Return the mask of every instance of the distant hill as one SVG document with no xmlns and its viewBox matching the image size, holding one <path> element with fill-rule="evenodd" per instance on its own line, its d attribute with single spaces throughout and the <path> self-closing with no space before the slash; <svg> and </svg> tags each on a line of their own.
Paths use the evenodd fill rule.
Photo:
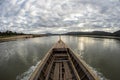
<svg viewBox="0 0 120 80">
<path fill-rule="evenodd" d="M 117 31 L 113 33 L 115 36 L 119 36 L 120 38 L 120 30 L 118 31 Z"/>
<path fill-rule="evenodd" d="M 91 32 L 69 32 L 65 34 L 70 35 L 93 35 L 106 36 L 111 36 L 112 34 L 112 33 L 101 31 L 95 31 Z"/>
<path fill-rule="evenodd" d="M 112 36 L 113 34 L 109 32 L 99 31 L 94 31 L 90 34 L 97 35 L 108 36 Z"/>
<path fill-rule="evenodd" d="M 106 36 L 115 36 L 120 37 L 120 30 L 117 31 L 113 33 L 103 31 L 99 31 L 87 32 L 69 32 L 65 34 L 67 35 L 93 35 Z"/>
<path fill-rule="evenodd" d="M 69 32 L 64 34 L 71 35 L 82 35 L 91 34 L 91 32 Z"/>
</svg>

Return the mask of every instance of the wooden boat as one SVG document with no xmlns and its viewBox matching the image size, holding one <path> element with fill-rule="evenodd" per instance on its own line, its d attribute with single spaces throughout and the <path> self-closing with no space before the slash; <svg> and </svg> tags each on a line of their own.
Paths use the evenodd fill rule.
<svg viewBox="0 0 120 80">
<path fill-rule="evenodd" d="M 69 47 L 60 39 L 50 50 L 40 63 L 29 79 L 30 80 L 99 80 L 97 76 L 94 74 L 93 73 L 91 69 L 86 65 L 84 61 L 77 57 Z"/>
</svg>

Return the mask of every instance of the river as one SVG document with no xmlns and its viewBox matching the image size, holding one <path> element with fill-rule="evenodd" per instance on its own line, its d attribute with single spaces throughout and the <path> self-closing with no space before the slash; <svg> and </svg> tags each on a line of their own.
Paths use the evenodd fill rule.
<svg viewBox="0 0 120 80">
<path fill-rule="evenodd" d="M 57 36 L 48 36 L 50 37 L 45 37 L 33 38 L 22 40 L 24 39 L 19 40 L 6 42 L 0 43 L 0 80 L 27 80 L 30 75 L 36 67 L 36 66 L 39 62 L 45 55 L 50 48 L 56 43 L 59 37 Z M 87 37 L 71 36 L 62 36 L 62 40 L 70 47 L 74 50 L 75 53 L 79 55 L 93 70 L 95 72 L 100 76 L 101 76 L 101 80 L 120 80 L 120 75 L 119 77 L 120 71 L 119 72 L 120 65 L 120 61 L 119 63 L 120 57 L 120 41 L 115 39 L 96 38 Z"/>
</svg>

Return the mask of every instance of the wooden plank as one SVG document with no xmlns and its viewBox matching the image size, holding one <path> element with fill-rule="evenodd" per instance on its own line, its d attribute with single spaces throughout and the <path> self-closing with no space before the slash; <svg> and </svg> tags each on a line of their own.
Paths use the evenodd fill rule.
<svg viewBox="0 0 120 80">
<path fill-rule="evenodd" d="M 72 80 L 72 75 L 69 67 L 67 62 L 63 62 L 65 71 L 65 77 L 64 75 L 65 79 L 66 80 Z"/>
<path fill-rule="evenodd" d="M 56 60 L 53 62 L 68 62 L 70 60 Z"/>
<path fill-rule="evenodd" d="M 58 80 L 63 80 L 62 77 L 62 63 L 59 64 L 60 68 L 60 79 Z"/>
<path fill-rule="evenodd" d="M 51 71 L 52 65 L 53 67 L 54 58 L 53 58 L 52 62 L 51 62 L 49 67 L 47 73 L 45 80 L 48 80 L 49 78 L 49 76 Z"/>
<path fill-rule="evenodd" d="M 55 63 L 55 67 L 54 72 L 53 80 L 59 80 L 59 63 Z"/>
<path fill-rule="evenodd" d="M 82 60 L 79 60 L 79 59 L 66 44 L 61 40 L 59 40 L 50 50 L 39 65 L 36 69 L 32 75 L 29 80 L 40 80 L 38 79 L 44 80 L 72 80 L 73 77 L 77 77 L 74 79 L 80 80 L 80 76 L 79 76 L 77 71 L 75 65 L 74 65 L 71 57 L 73 56 L 73 59 L 75 59 L 79 65 L 83 65 L 79 67 L 83 68 L 82 69 L 86 74 L 87 75 L 83 75 L 81 78 L 81 79 L 85 79 L 88 80 L 88 77 L 91 80 L 98 80 L 92 73 L 86 65 Z M 53 56 L 56 57 L 53 61 L 55 62 L 50 61 L 53 62 L 49 65 L 48 63 L 48 67 L 43 73 L 43 70 L 42 70 L 45 66 L 45 65 L 51 54 L 55 55 Z M 57 55 L 54 53 L 55 54 L 51 53 L 54 51 L 52 51 L 54 48 L 57 54 L 57 48 L 58 50 L 58 54 L 60 50 L 60 53 L 64 53 L 64 55 L 62 54 Z M 69 54 L 65 52 L 67 51 L 63 50 L 66 49 L 66 50 L 69 49 Z M 56 68 L 52 69 L 53 65 L 54 62 L 55 63 L 55 67 Z M 70 62 L 71 65 L 69 66 L 68 62 Z M 62 64 L 60 63 L 63 63 L 64 66 L 63 67 Z M 51 74 L 51 70 L 53 70 L 52 72 Z M 45 71 L 46 75 L 44 73 Z M 63 70 L 62 67 L 64 68 Z M 64 74 L 64 76 L 63 75 L 61 74 Z M 62 78 L 64 77 L 64 79 Z M 66 58 L 67 57 L 69 58 Z M 70 70 L 71 69 L 73 70 Z M 51 79 L 50 78 L 51 76 Z"/>
<path fill-rule="evenodd" d="M 49 63 L 47 67 L 47 68 L 44 73 L 46 74 L 44 74 L 46 77 L 51 66 L 51 63 Z"/>
<path fill-rule="evenodd" d="M 61 53 L 62 54 L 56 54 L 53 56 L 58 57 L 67 57 L 69 55 L 65 54 Z"/>
<path fill-rule="evenodd" d="M 61 40 L 59 40 L 58 43 L 56 43 L 54 47 L 57 48 L 66 48 L 66 47 L 65 43 Z"/>
<path fill-rule="evenodd" d="M 78 74 L 74 64 L 73 63 L 70 57 L 70 54 L 69 57 L 68 55 L 69 59 L 72 69 L 74 72 L 74 74 L 77 80 L 81 80 L 79 75 Z"/>
</svg>

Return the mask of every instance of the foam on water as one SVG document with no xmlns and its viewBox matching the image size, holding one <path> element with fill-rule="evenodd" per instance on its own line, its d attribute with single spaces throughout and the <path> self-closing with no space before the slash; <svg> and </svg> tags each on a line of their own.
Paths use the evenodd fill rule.
<svg viewBox="0 0 120 80">
<path fill-rule="evenodd" d="M 40 63 L 42 61 L 40 61 L 35 65 L 31 66 L 27 71 L 21 74 L 16 77 L 16 80 L 28 80 L 34 71 Z"/>
<path fill-rule="evenodd" d="M 89 66 L 90 70 L 94 73 L 93 74 L 97 75 L 100 80 L 109 80 L 111 79 L 107 79 L 101 72 L 97 71 L 97 69 L 92 67 L 88 64 L 85 62 L 88 68 Z M 82 59 L 84 58 L 80 55 Z"/>
<path fill-rule="evenodd" d="M 93 71 L 93 73 L 97 75 L 100 80 L 109 80 L 111 79 L 107 79 L 102 73 L 97 71 L 96 69 L 92 67 L 87 64 L 89 68 Z"/>
<path fill-rule="evenodd" d="M 83 60 L 83 58 L 82 54 L 75 54 L 80 57 L 81 57 L 81 58 L 85 63 L 87 66 L 88 67 L 89 67 L 92 72 L 96 75 L 97 75 L 100 80 L 109 80 L 111 79 L 107 79 L 101 72 L 97 71 L 97 69 L 92 67 Z"/>
</svg>

